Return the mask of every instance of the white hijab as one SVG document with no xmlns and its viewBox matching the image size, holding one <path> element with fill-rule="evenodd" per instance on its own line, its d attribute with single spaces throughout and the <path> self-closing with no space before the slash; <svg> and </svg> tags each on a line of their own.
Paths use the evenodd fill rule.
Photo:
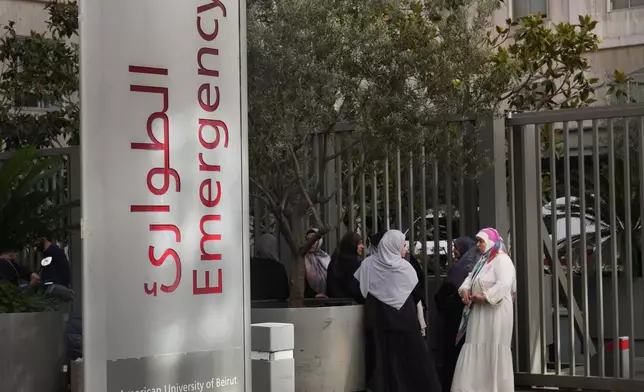
<svg viewBox="0 0 644 392">
<path fill-rule="evenodd" d="M 399 230 L 389 230 L 384 235 L 377 248 L 377 252 L 364 260 L 354 276 L 359 282 L 362 295 L 366 298 L 369 293 L 382 302 L 399 310 L 407 300 L 418 282 L 417 274 L 409 262 L 402 258 L 402 250 L 405 243 L 405 235 Z"/>
</svg>

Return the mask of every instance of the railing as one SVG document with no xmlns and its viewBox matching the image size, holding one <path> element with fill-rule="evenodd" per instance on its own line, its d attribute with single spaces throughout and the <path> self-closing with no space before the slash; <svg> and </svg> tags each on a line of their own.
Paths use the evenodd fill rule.
<svg viewBox="0 0 644 392">
<path fill-rule="evenodd" d="M 641 227 L 644 196 L 644 105 L 589 108 L 511 115 L 506 119 L 510 186 L 510 227 L 516 238 L 511 257 L 517 264 L 519 290 L 516 359 L 517 381 L 525 385 L 557 386 L 609 390 L 639 391 L 644 389 L 644 375 L 637 375 L 635 361 L 644 341 L 644 320 L 640 301 L 634 302 L 634 293 L 641 293 L 644 232 Z M 620 337 L 628 337 L 631 346 L 625 360 L 619 356 Z"/>
</svg>

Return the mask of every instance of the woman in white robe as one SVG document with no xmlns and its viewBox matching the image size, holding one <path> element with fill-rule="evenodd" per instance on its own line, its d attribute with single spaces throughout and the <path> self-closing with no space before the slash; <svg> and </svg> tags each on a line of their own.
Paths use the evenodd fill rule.
<svg viewBox="0 0 644 392">
<path fill-rule="evenodd" d="M 483 255 L 459 289 L 459 293 L 465 305 L 460 329 L 456 339 L 455 345 L 465 336 L 465 341 L 458 360 L 452 386 L 452 392 L 514 392 L 514 379 L 511 347 L 514 317 L 513 299 L 516 288 L 516 277 L 514 264 L 505 251 L 502 238 L 495 229 L 489 228 L 480 231 L 477 235 L 477 246 Z"/>
</svg>

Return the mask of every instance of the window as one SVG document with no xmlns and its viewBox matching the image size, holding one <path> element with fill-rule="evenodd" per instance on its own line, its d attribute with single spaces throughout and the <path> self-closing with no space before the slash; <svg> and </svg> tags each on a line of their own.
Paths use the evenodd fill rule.
<svg viewBox="0 0 644 392">
<path fill-rule="evenodd" d="M 540 13 L 544 17 L 546 17 L 548 12 L 548 0 L 512 0 L 512 18 L 517 19 L 525 17 L 534 14 Z"/>
<path fill-rule="evenodd" d="M 611 6 L 611 10 L 616 10 L 632 8 L 639 7 L 644 7 L 644 0 L 610 0 Z"/>
<path fill-rule="evenodd" d="M 630 103 L 644 103 L 644 83 L 639 81 L 629 81 L 627 85 L 627 91 L 626 91 L 629 104 Z"/>
<path fill-rule="evenodd" d="M 46 100 L 42 99 L 36 94 L 27 94 L 27 95 L 16 100 L 17 105 L 22 107 L 26 109 L 32 109 L 43 110 L 52 109 L 55 107 L 51 103 Z"/>
</svg>

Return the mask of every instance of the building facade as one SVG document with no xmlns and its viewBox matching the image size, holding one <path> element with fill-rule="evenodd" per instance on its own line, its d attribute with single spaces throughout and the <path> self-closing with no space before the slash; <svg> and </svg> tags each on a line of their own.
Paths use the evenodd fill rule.
<svg viewBox="0 0 644 392">
<path fill-rule="evenodd" d="M 598 22 L 595 32 L 603 41 L 598 52 L 588 55 L 592 74 L 603 80 L 617 69 L 632 77 L 630 93 L 637 101 L 644 102 L 644 0 L 506 0 L 506 4 L 496 14 L 494 18 L 494 24 L 503 24 L 505 19 L 510 18 L 514 19 L 539 12 L 553 23 L 567 22 L 578 23 L 578 15 L 589 15 Z M 605 97 L 599 96 L 600 103 L 606 101 Z"/>
</svg>

